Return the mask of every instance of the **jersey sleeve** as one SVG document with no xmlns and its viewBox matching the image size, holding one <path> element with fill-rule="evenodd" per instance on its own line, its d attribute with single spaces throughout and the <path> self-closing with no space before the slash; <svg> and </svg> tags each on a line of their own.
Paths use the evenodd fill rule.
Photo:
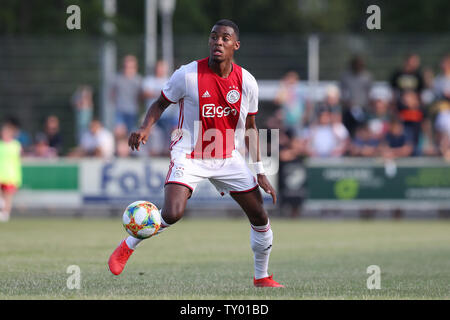
<svg viewBox="0 0 450 320">
<path fill-rule="evenodd" d="M 258 85 L 255 78 L 248 72 L 244 72 L 244 80 L 246 84 L 247 89 L 248 103 L 248 115 L 256 115 L 258 112 L 258 98 L 259 90 Z"/>
<path fill-rule="evenodd" d="M 183 66 L 174 72 L 163 88 L 161 92 L 165 99 L 172 103 L 176 103 L 186 95 L 185 67 Z"/>
</svg>

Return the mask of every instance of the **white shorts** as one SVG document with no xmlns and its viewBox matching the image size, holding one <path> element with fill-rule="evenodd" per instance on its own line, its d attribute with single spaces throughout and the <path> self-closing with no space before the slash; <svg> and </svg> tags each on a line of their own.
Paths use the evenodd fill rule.
<svg viewBox="0 0 450 320">
<path fill-rule="evenodd" d="M 221 195 L 228 193 L 243 193 L 255 190 L 258 186 L 256 179 L 246 164 L 245 160 L 239 152 L 234 150 L 231 157 L 224 159 L 193 159 L 187 158 L 185 153 L 173 150 L 171 154 L 171 160 L 165 183 L 166 184 L 179 184 L 187 187 L 193 193 L 199 182 L 208 179 L 215 187 Z"/>
</svg>

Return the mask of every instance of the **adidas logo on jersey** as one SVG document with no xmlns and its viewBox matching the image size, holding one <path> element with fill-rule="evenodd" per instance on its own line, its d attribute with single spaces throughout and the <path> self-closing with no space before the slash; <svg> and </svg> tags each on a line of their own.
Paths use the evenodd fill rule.
<svg viewBox="0 0 450 320">
<path fill-rule="evenodd" d="M 205 91 L 203 95 L 202 94 L 202 98 L 206 98 L 211 97 L 208 91 Z"/>
</svg>

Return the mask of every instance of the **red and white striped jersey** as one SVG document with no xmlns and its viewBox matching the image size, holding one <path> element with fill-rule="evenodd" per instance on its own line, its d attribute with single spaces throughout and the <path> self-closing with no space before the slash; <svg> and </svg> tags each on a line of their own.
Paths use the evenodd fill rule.
<svg viewBox="0 0 450 320">
<path fill-rule="evenodd" d="M 232 71 L 227 78 L 221 78 L 208 67 L 208 57 L 182 66 L 175 71 L 162 90 L 162 94 L 170 103 L 179 103 L 179 114 L 178 129 L 172 135 L 170 150 L 185 152 L 188 158 L 230 158 L 233 150 L 241 148 L 244 144 L 246 116 L 258 113 L 258 87 L 255 78 L 245 69 L 233 63 Z"/>
</svg>

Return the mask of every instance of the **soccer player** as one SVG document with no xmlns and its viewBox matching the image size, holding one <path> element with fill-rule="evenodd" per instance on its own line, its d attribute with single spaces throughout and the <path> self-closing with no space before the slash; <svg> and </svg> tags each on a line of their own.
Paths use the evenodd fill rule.
<svg viewBox="0 0 450 320">
<path fill-rule="evenodd" d="M 240 48 L 238 25 L 233 22 L 225 19 L 219 21 L 213 26 L 209 38 L 209 57 L 182 66 L 173 74 L 164 87 L 158 100 L 151 105 L 140 128 L 130 134 L 128 143 L 132 150 L 139 150 L 140 144 L 146 143 L 152 126 L 170 104 L 178 103 L 179 107 L 178 129 L 172 135 L 171 148 L 171 159 L 164 188 L 165 196 L 164 204 L 161 210 L 162 221 L 160 233 L 183 217 L 186 204 L 200 181 L 208 179 L 222 195 L 226 192 L 239 204 L 246 214 L 251 224 L 250 235 L 251 247 L 254 254 L 254 277 L 253 282 L 256 287 L 284 287 L 268 275 L 269 256 L 272 248 L 273 235 L 267 213 L 264 209 L 262 197 L 259 187 L 272 196 L 273 203 L 276 203 L 276 194 L 264 173 L 259 151 L 259 142 L 255 119 L 258 109 L 258 87 L 255 78 L 245 69 L 233 63 L 234 52 Z M 122 272 L 127 261 L 136 247 L 142 240 L 130 236 L 121 242 L 110 257 L 108 264 L 111 272 L 116 275 Z M 238 150 L 245 143 L 255 164 L 256 180 Z"/>
<path fill-rule="evenodd" d="M 9 221 L 12 205 L 13 197 L 22 182 L 21 163 L 21 145 L 15 138 L 15 127 L 10 123 L 6 123 L 2 125 L 0 132 L 0 187 L 1 191 L 0 202 L 0 222 L 5 222 Z"/>
</svg>

